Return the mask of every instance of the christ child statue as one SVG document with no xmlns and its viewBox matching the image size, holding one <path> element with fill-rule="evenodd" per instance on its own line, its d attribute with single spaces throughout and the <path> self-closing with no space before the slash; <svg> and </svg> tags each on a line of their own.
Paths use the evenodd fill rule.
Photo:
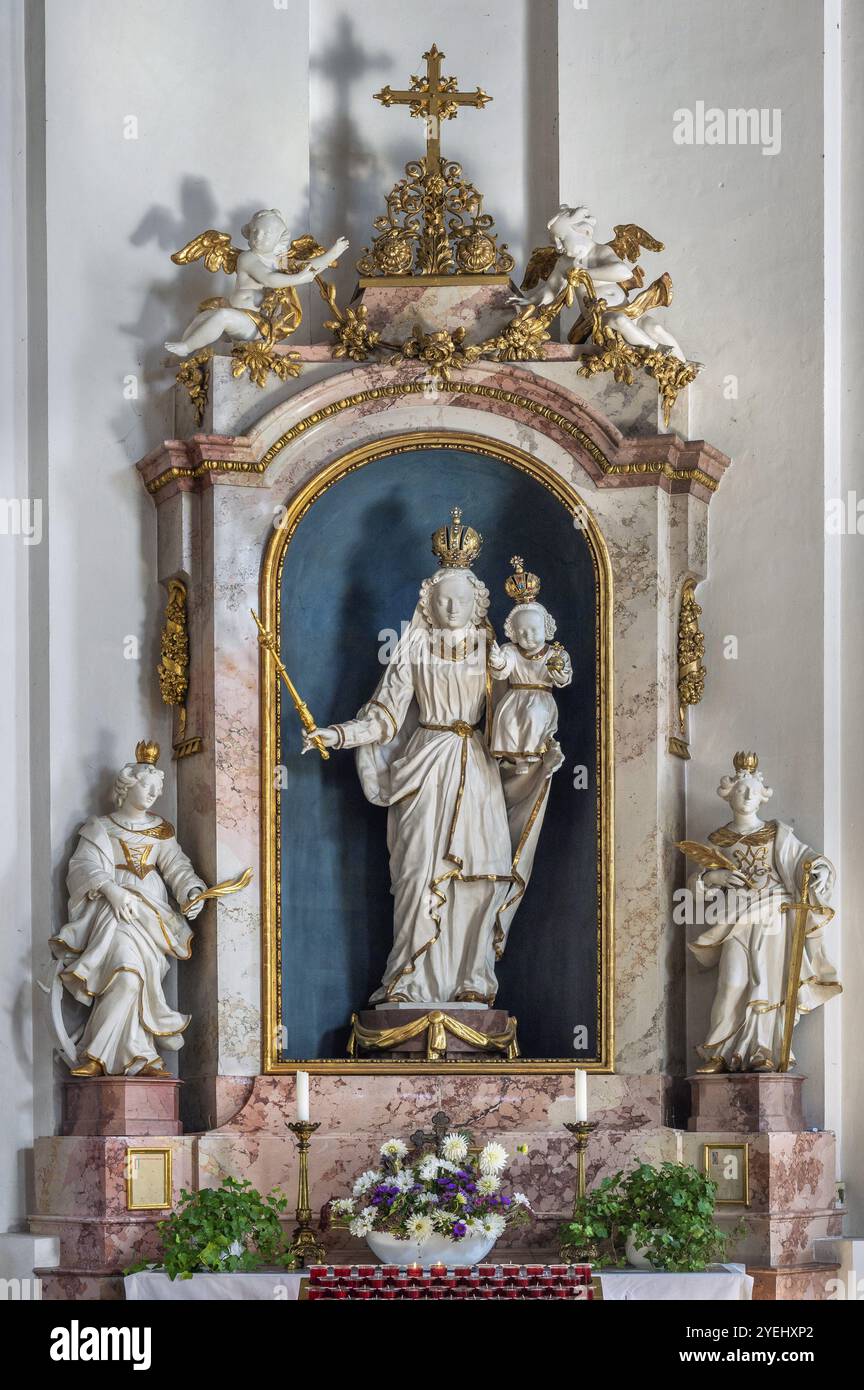
<svg viewBox="0 0 864 1390">
<path fill-rule="evenodd" d="M 492 754 L 513 772 L 526 773 L 554 747 L 559 714 L 552 690 L 564 688 L 572 682 L 572 664 L 561 643 L 551 642 L 556 630 L 555 620 L 537 600 L 541 582 L 537 576 L 525 571 L 522 558 L 515 555 L 511 560 L 515 571 L 505 583 L 506 594 L 516 601 L 505 623 L 505 633 L 510 640 L 502 647 L 494 649 L 490 663 L 496 681 L 507 681 L 508 688 L 496 706 L 492 728 Z"/>
</svg>

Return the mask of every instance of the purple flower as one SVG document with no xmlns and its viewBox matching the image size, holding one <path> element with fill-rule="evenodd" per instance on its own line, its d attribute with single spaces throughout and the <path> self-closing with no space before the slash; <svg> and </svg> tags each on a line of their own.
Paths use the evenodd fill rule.
<svg viewBox="0 0 864 1390">
<path fill-rule="evenodd" d="M 454 1239 L 458 1239 L 466 1235 L 467 1227 L 464 1221 L 458 1221 L 453 1224 L 452 1231 L 452 1235 Z"/>
</svg>

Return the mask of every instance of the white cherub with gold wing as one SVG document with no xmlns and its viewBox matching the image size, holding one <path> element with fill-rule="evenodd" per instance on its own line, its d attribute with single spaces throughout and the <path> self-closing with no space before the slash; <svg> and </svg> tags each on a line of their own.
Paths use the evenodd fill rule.
<svg viewBox="0 0 864 1390">
<path fill-rule="evenodd" d="M 298 328 L 303 314 L 295 287 L 313 281 L 320 272 L 334 265 L 350 244 L 341 236 L 327 251 L 310 235 L 291 240 L 283 217 L 277 209 L 262 209 L 241 229 L 249 248 L 244 251 L 232 245 L 230 234 L 210 229 L 196 236 L 170 258 L 175 264 L 185 265 L 201 259 L 207 269 L 236 275 L 235 286 L 227 297 L 217 296 L 204 300 L 179 340 L 165 342 L 166 350 L 182 358 L 218 341 L 224 335 L 244 343 L 260 337 L 273 338 L 274 319 L 279 321 L 278 339 L 287 336 Z"/>
<path fill-rule="evenodd" d="M 636 263 L 643 248 L 658 253 L 664 245 L 636 224 L 616 224 L 613 239 L 604 244 L 594 240 L 595 219 L 587 208 L 562 205 L 547 225 L 554 244 L 538 248 L 531 255 L 517 302 L 542 306 L 551 302 L 564 286 L 569 271 L 580 270 L 585 273 L 576 287 L 576 298 L 582 312 L 567 337 L 571 343 L 582 343 L 606 328 L 616 331 L 631 346 L 665 351 L 685 363 L 687 359 L 678 341 L 649 310 L 670 305 L 672 298 L 672 281 L 666 272 L 643 290 L 644 272 Z"/>
</svg>

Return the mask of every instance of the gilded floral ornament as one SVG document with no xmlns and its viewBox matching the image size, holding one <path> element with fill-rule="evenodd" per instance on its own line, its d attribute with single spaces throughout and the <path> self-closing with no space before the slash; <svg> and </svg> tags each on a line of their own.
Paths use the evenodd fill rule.
<svg viewBox="0 0 864 1390">
<path fill-rule="evenodd" d="M 183 361 L 178 369 L 176 376 L 176 382 L 185 388 L 195 412 L 196 424 L 200 429 L 209 398 L 209 364 L 212 358 L 212 348 L 205 348 Z"/>
<path fill-rule="evenodd" d="M 161 659 L 157 670 L 162 698 L 165 703 L 174 706 L 183 704 L 188 688 L 189 649 L 186 616 L 187 593 L 185 584 L 176 578 L 168 581 L 168 596 L 161 639 Z"/>
<path fill-rule="evenodd" d="M 163 701 L 177 710 L 176 736 L 173 745 L 174 758 L 181 758 L 199 752 L 202 745 L 201 736 L 187 736 L 187 710 L 186 701 L 189 683 L 189 641 L 187 617 L 187 590 L 184 582 L 176 578 L 168 582 L 168 599 L 165 611 L 160 650 L 161 659 L 157 671 Z M 151 757 L 144 758 L 143 754 L 137 760 L 153 761 Z"/>
<path fill-rule="evenodd" d="M 459 328 L 452 332 L 445 330 L 426 333 L 417 324 L 411 337 L 402 344 L 400 354 L 391 359 L 392 365 L 398 365 L 401 359 L 417 360 L 425 365 L 431 377 L 449 383 L 453 371 L 464 368 L 478 360 L 483 354 L 483 346 L 464 345 L 465 329 Z"/>
<path fill-rule="evenodd" d="M 518 311 L 510 322 L 498 336 L 485 342 L 480 352 L 494 360 L 511 361 L 541 360 L 544 356 L 543 344 L 551 338 L 550 327 L 563 308 L 572 304 L 577 285 L 584 279 L 585 273 L 575 269 L 568 272 L 563 285 L 554 299 L 545 305 L 528 304 Z"/>
<path fill-rule="evenodd" d="M 703 664 L 705 640 L 699 624 L 702 609 L 695 599 L 696 580 L 689 578 L 685 581 L 680 605 L 677 644 L 679 715 L 679 729 L 684 732 L 687 707 L 698 704 L 703 698 L 707 672 Z"/>
<path fill-rule="evenodd" d="M 386 213 L 373 221 L 378 234 L 356 264 L 361 275 L 371 277 L 402 275 L 457 275 L 508 274 L 516 263 L 504 244 L 498 245 L 492 216 L 482 212 L 483 195 L 464 177 L 459 163 L 440 159 L 430 172 L 426 159 L 407 163 L 404 176 L 387 196 Z"/>
<path fill-rule="evenodd" d="M 324 328 L 332 332 L 336 341 L 333 355 L 337 358 L 346 358 L 358 362 L 366 361 L 380 342 L 380 333 L 368 326 L 368 310 L 362 303 L 355 309 L 350 306 L 343 311 L 337 305 L 335 287 L 319 278 L 318 283 L 320 291 L 334 316 L 331 320 L 325 321 Z"/>
</svg>

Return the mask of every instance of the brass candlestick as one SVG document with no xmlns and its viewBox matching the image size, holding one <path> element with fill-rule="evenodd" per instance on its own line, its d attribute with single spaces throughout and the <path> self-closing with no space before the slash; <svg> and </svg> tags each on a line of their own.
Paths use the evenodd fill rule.
<svg viewBox="0 0 864 1390">
<path fill-rule="evenodd" d="M 298 1195 L 295 1215 L 297 1223 L 290 1248 L 299 1267 L 304 1268 L 309 1264 L 322 1264 L 325 1259 L 324 1247 L 318 1240 L 312 1228 L 308 1172 L 308 1156 L 312 1134 L 319 1128 L 319 1124 L 306 1121 L 296 1121 L 288 1126 L 296 1138 L 299 1155 Z"/>
<path fill-rule="evenodd" d="M 574 1136 L 577 1159 L 577 1179 L 573 1210 L 573 1220 L 578 1219 L 580 1202 L 586 1197 L 586 1186 L 585 1156 L 590 1135 L 598 1125 L 598 1121 L 587 1121 L 565 1122 L 565 1128 Z M 597 1246 L 592 1242 L 579 1245 L 566 1241 L 560 1248 L 560 1257 L 568 1263 L 593 1262 L 598 1258 Z"/>
</svg>

